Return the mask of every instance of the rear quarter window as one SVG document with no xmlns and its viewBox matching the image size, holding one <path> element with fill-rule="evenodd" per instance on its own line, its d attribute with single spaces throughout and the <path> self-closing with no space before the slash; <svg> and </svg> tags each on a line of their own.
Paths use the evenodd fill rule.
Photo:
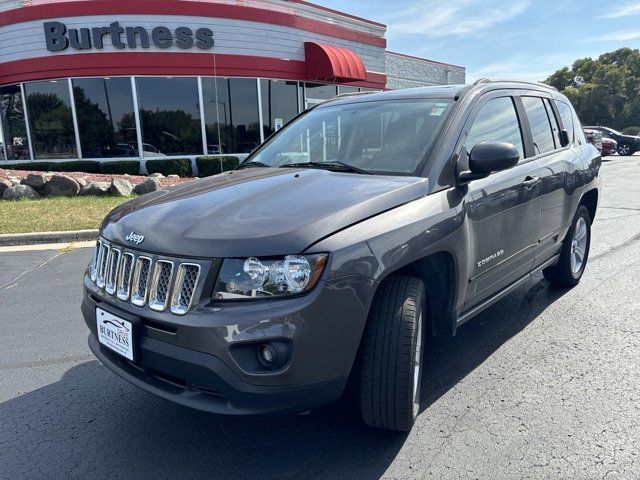
<svg viewBox="0 0 640 480">
<path fill-rule="evenodd" d="M 562 124 L 564 129 L 568 132 L 569 142 L 574 143 L 575 136 L 574 131 L 574 120 L 571 108 L 567 103 L 560 101 L 555 101 L 556 105 L 561 118 Z"/>
<path fill-rule="evenodd" d="M 546 108 L 541 97 L 522 96 L 522 100 L 530 126 L 534 145 L 534 156 L 555 150 L 555 145 L 550 122 Z"/>
</svg>

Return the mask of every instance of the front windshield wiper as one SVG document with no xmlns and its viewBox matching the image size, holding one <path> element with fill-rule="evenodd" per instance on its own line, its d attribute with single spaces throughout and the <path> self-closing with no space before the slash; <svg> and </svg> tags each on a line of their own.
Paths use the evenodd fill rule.
<svg viewBox="0 0 640 480">
<path fill-rule="evenodd" d="M 339 161 L 332 161 L 330 162 L 305 162 L 293 163 L 284 165 L 280 165 L 279 168 L 318 168 L 337 171 L 351 172 L 354 173 L 372 175 L 372 173 L 368 171 L 352 165 Z"/>
<path fill-rule="evenodd" d="M 244 169 L 245 168 L 249 168 L 264 167 L 271 168 L 271 166 L 262 162 L 258 161 L 250 161 L 248 162 L 244 162 L 240 164 L 236 168 L 236 170 Z"/>
</svg>

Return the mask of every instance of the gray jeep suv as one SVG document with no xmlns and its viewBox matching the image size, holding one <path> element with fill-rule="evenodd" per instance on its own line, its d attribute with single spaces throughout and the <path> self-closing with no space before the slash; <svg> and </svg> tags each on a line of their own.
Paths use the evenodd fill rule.
<svg viewBox="0 0 640 480">
<path fill-rule="evenodd" d="M 578 284 L 588 260 L 591 224 L 598 202 L 600 155 L 585 139 L 577 117 L 567 98 L 545 85 L 482 80 L 473 85 L 421 88 L 336 98 L 301 114 L 252 153 L 236 170 L 172 187 L 130 201 L 114 209 L 102 223 L 94 255 L 84 278 L 83 316 L 90 331 L 89 347 L 106 366 L 133 384 L 176 403 L 211 412 L 229 414 L 262 414 L 306 411 L 339 399 L 349 381 L 358 393 L 362 417 L 368 425 L 397 430 L 410 430 L 419 411 L 423 348 L 427 335 L 454 335 L 458 327 L 540 271 L 551 284 L 567 287 Z"/>
</svg>

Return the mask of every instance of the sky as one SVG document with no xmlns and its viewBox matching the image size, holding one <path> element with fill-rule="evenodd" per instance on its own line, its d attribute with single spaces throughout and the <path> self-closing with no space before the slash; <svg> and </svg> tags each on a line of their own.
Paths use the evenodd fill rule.
<svg viewBox="0 0 640 480">
<path fill-rule="evenodd" d="M 483 77 L 520 79 L 540 82 L 558 69 L 572 64 L 577 58 L 592 57 L 623 47 L 640 48 L 640 1 L 614 0 L 603 1 L 581 0 L 315 0 L 314 3 L 383 23 L 387 25 L 387 49 L 394 51 L 467 67 L 467 83 Z"/>
</svg>

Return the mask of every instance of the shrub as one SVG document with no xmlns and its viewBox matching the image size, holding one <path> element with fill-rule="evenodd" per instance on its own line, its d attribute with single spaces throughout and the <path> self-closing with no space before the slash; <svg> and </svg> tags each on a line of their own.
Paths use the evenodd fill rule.
<svg viewBox="0 0 640 480">
<path fill-rule="evenodd" d="M 179 175 L 181 177 L 188 177 L 192 176 L 191 160 L 187 158 L 176 158 L 178 159 L 150 160 L 146 161 L 146 168 L 148 173 L 160 173 L 166 176 L 173 174 Z"/>
<path fill-rule="evenodd" d="M 236 168 L 240 162 L 238 157 L 232 156 L 202 156 L 196 158 L 196 162 L 198 169 L 198 173 L 200 177 L 204 177 L 218 174 Z"/>
<path fill-rule="evenodd" d="M 102 163 L 100 167 L 100 173 L 109 174 L 121 174 L 138 175 L 140 171 L 140 161 L 127 160 L 125 161 L 115 161 Z"/>
<path fill-rule="evenodd" d="M 22 163 L 6 165 L 0 165 L 0 168 L 16 170 L 39 171 L 66 172 L 74 172 L 72 171 L 91 173 L 100 173 L 100 163 L 95 161 L 79 161 L 57 162 L 45 162 L 40 162 Z"/>
<path fill-rule="evenodd" d="M 640 127 L 636 126 L 629 126 L 631 127 L 627 127 L 621 132 L 625 135 L 629 135 L 636 136 L 640 134 Z"/>
</svg>

